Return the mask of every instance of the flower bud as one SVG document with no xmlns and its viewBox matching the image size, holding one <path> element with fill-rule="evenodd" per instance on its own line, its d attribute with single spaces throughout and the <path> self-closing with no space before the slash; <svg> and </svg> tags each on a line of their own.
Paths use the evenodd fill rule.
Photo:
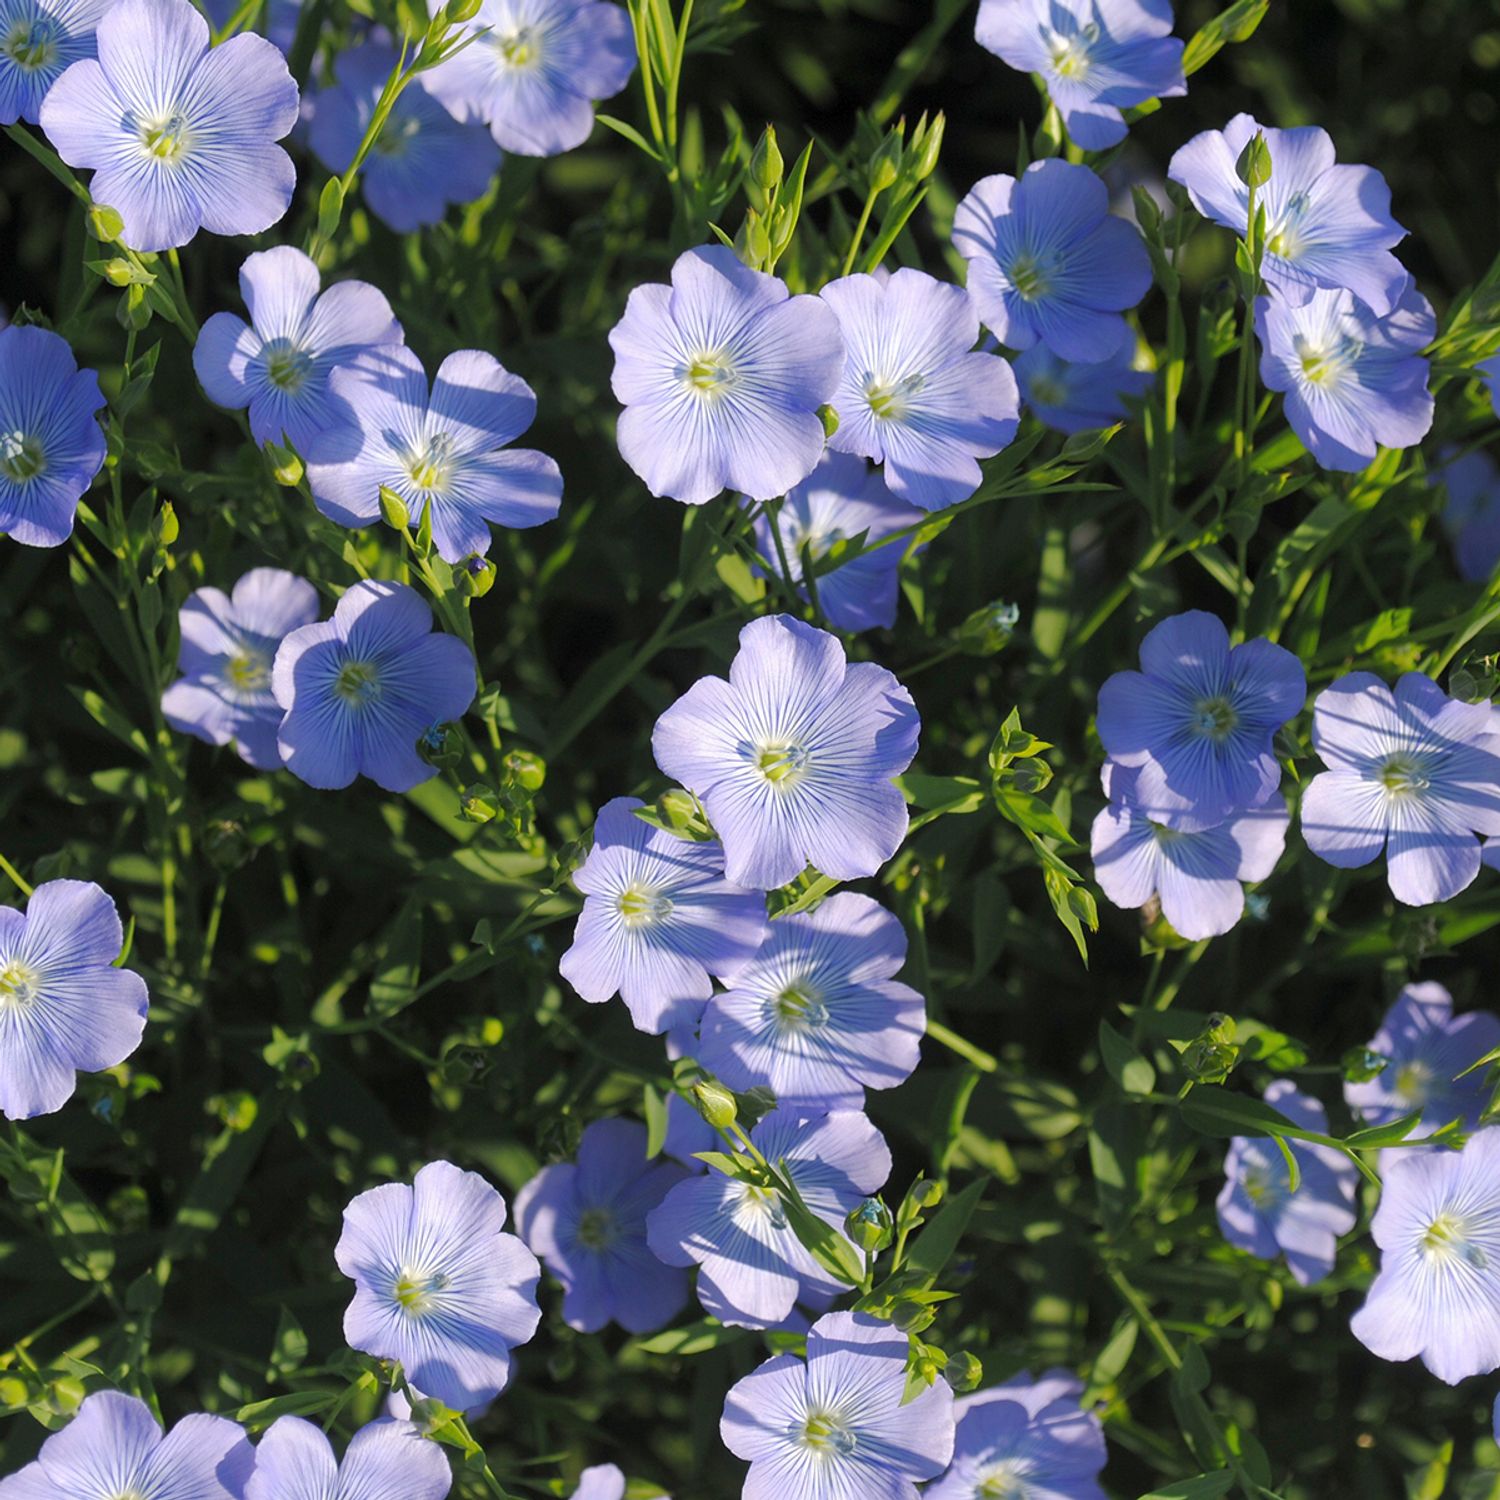
<svg viewBox="0 0 1500 1500">
<path fill-rule="evenodd" d="M 111 207 L 95 204 L 88 209 L 87 220 L 89 233 L 96 239 L 102 242 L 118 242 L 124 231 L 123 219 L 119 213 Z"/>
<path fill-rule="evenodd" d="M 488 558 L 472 555 L 455 571 L 456 581 L 460 592 L 470 597 L 479 598 L 487 594 L 493 586 L 497 575 L 496 566 Z"/>
<path fill-rule="evenodd" d="M 977 1389 L 983 1378 L 983 1365 L 977 1357 L 968 1351 L 961 1351 L 950 1356 L 943 1373 L 945 1378 L 956 1394 L 965 1394 Z"/>
<path fill-rule="evenodd" d="M 456 767 L 463 758 L 463 742 L 455 724 L 433 724 L 427 729 L 417 743 L 418 753 L 425 762 L 441 770 Z"/>
<path fill-rule="evenodd" d="M 1269 147 L 1262 131 L 1257 131 L 1245 145 L 1236 163 L 1236 174 L 1240 180 L 1253 190 L 1261 187 L 1271 180 L 1272 164 Z"/>
<path fill-rule="evenodd" d="M 931 1210 L 940 1204 L 944 1196 L 944 1189 L 941 1183 L 923 1178 L 916 1182 L 907 1195 L 909 1202 L 919 1211 Z"/>
<path fill-rule="evenodd" d="M 753 207 L 763 213 L 780 187 L 784 170 L 784 161 L 777 144 L 774 127 L 768 124 L 752 154 L 746 176 L 746 191 Z"/>
<path fill-rule="evenodd" d="M 891 1316 L 892 1324 L 901 1331 L 910 1334 L 919 1333 L 929 1327 L 935 1321 L 936 1311 L 934 1307 L 928 1304 L 904 1300 L 896 1303 Z"/>
<path fill-rule="evenodd" d="M 482 0 L 451 0 L 444 13 L 449 24 L 462 24 L 475 19 L 481 7 Z"/>
<path fill-rule="evenodd" d="M 300 483 L 304 472 L 303 463 L 294 450 L 288 446 L 268 440 L 264 447 L 272 467 L 273 480 L 280 486 L 293 489 Z"/>
<path fill-rule="evenodd" d="M 534 792 L 540 789 L 546 778 L 546 763 L 540 756 L 528 751 L 514 750 L 507 754 L 504 760 L 505 770 L 521 788 L 528 792 Z"/>
<path fill-rule="evenodd" d="M 751 208 L 747 212 L 742 226 L 735 239 L 734 246 L 737 255 L 750 268 L 757 269 L 766 264 L 771 257 L 771 241 L 762 217 L 755 209 Z"/>
<path fill-rule="evenodd" d="M 164 501 L 153 522 L 156 543 L 163 547 L 170 547 L 177 539 L 180 533 L 180 524 L 171 501 Z"/>
<path fill-rule="evenodd" d="M 227 874 L 244 866 L 254 857 L 255 849 L 247 837 L 242 824 L 235 820 L 221 819 L 206 824 L 200 836 L 200 848 L 211 865 L 220 873 Z"/>
<path fill-rule="evenodd" d="M 911 143 L 903 157 L 902 172 L 907 182 L 914 185 L 928 178 L 936 168 L 945 132 L 945 115 L 940 110 L 928 124 L 925 117 L 919 122 Z"/>
<path fill-rule="evenodd" d="M 838 412 L 830 405 L 825 403 L 818 408 L 818 415 L 822 423 L 826 438 L 832 437 L 837 431 L 840 425 L 840 418 Z"/>
<path fill-rule="evenodd" d="M 903 153 L 902 127 L 898 126 L 888 132 L 869 162 L 870 193 L 877 195 L 892 187 L 899 176 Z"/>
<path fill-rule="evenodd" d="M 1344 1080 L 1353 1083 L 1363 1083 L 1378 1077 L 1388 1067 L 1389 1059 L 1371 1048 L 1355 1047 L 1344 1052 L 1341 1062 Z"/>
<path fill-rule="evenodd" d="M 483 783 L 476 783 L 465 788 L 460 796 L 459 817 L 466 822 L 481 824 L 490 822 L 498 815 L 500 808 L 499 794 L 491 787 Z"/>
<path fill-rule="evenodd" d="M 858 1204 L 845 1219 L 845 1232 L 856 1247 L 867 1253 L 879 1252 L 890 1244 L 893 1236 L 893 1222 L 890 1210 L 879 1197 L 871 1197 Z"/>
<path fill-rule="evenodd" d="M 701 1080 L 693 1084 L 691 1091 L 695 1105 L 707 1123 L 716 1129 L 726 1129 L 736 1121 L 738 1112 L 734 1094 L 722 1085 L 712 1080 Z"/>
<path fill-rule="evenodd" d="M 1010 643 L 1019 620 L 1019 606 L 1003 601 L 996 601 L 973 612 L 964 620 L 956 634 L 956 643 L 960 651 L 967 655 L 984 656 L 996 654 Z"/>
<path fill-rule="evenodd" d="M 383 485 L 379 487 L 379 503 L 382 520 L 393 529 L 403 532 L 409 525 L 409 512 L 405 503 L 395 491 Z"/>
</svg>

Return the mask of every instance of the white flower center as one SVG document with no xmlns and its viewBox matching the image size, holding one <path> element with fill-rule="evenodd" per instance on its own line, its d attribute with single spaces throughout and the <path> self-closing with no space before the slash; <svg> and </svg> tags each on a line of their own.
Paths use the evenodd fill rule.
<svg viewBox="0 0 1500 1500">
<path fill-rule="evenodd" d="M 1025 1460 L 1010 1458 L 985 1467 L 981 1472 L 976 1493 L 980 1500 L 1026 1500 L 1028 1492 L 1024 1477 L 1026 1467 Z"/>
<path fill-rule="evenodd" d="M 883 380 L 871 375 L 866 376 L 862 392 L 873 414 L 881 420 L 902 421 L 908 414 L 912 400 L 925 385 L 925 377 L 917 372 L 898 379 Z"/>
<path fill-rule="evenodd" d="M 785 1231 L 788 1227 L 788 1220 L 779 1196 L 775 1190 L 753 1186 L 744 1186 L 740 1204 L 741 1210 L 747 1217 L 763 1221 L 774 1231 Z"/>
<path fill-rule="evenodd" d="M 535 27 L 522 26 L 506 34 L 494 37 L 494 44 L 504 64 L 514 69 L 535 69 L 540 65 L 542 53 L 541 34 Z"/>
<path fill-rule="evenodd" d="M 797 1438 L 802 1446 L 822 1458 L 845 1457 L 852 1453 L 857 1445 L 856 1435 L 839 1413 L 820 1408 L 807 1412 L 797 1432 Z"/>
<path fill-rule="evenodd" d="M 56 29 L 50 18 L 41 15 L 28 18 L 19 18 L 13 22 L 0 45 L 0 55 L 8 59 L 24 72 L 33 73 L 45 68 L 55 61 L 58 52 Z"/>
<path fill-rule="evenodd" d="M 1263 1164 L 1250 1165 L 1243 1175 L 1243 1187 L 1253 1206 L 1259 1210 L 1269 1210 L 1280 1204 L 1286 1197 L 1287 1180 Z"/>
<path fill-rule="evenodd" d="M 1054 255 L 1045 259 L 1032 252 L 1021 252 L 1003 270 L 1019 296 L 1027 302 L 1033 302 L 1050 294 L 1061 269 L 1060 258 Z"/>
<path fill-rule="evenodd" d="M 756 747 L 754 754 L 755 768 L 768 783 L 779 788 L 791 788 L 805 775 L 809 762 L 809 755 L 806 749 L 786 741 L 764 742 Z"/>
<path fill-rule="evenodd" d="M 817 991 L 804 980 L 785 987 L 775 998 L 772 1005 L 775 1016 L 783 1031 L 804 1032 L 826 1024 L 829 1017 L 827 1008 Z"/>
<path fill-rule="evenodd" d="M 444 494 L 452 484 L 457 466 L 454 440 L 448 432 L 440 432 L 431 436 L 418 448 L 409 450 L 403 460 L 410 481 L 417 490 L 426 493 Z"/>
<path fill-rule="evenodd" d="M 352 707 L 363 707 L 379 696 L 380 690 L 379 674 L 375 663 L 367 661 L 347 661 L 340 669 L 333 685 L 333 692 Z"/>
<path fill-rule="evenodd" d="M 0 966 L 0 1009 L 24 1009 L 36 1003 L 41 997 L 41 976 L 38 971 L 15 958 Z"/>
<path fill-rule="evenodd" d="M 1093 65 L 1093 50 L 1100 37 L 1100 27 L 1095 23 L 1091 23 L 1068 35 L 1053 30 L 1046 39 L 1053 70 L 1058 78 L 1078 82 L 1085 81 Z"/>
<path fill-rule="evenodd" d="M 313 368 L 313 357 L 288 338 L 283 337 L 268 341 L 263 351 L 266 378 L 276 388 L 290 395 L 296 395 L 305 384 Z"/>
<path fill-rule="evenodd" d="M 403 1269 L 393 1288 L 393 1295 L 396 1302 L 402 1309 L 414 1317 L 420 1318 L 433 1311 L 437 1303 L 437 1295 L 448 1289 L 450 1282 L 446 1275 L 407 1269 Z"/>
<path fill-rule="evenodd" d="M 1282 207 L 1274 221 L 1267 226 L 1265 248 L 1268 253 L 1289 261 L 1299 258 L 1309 246 L 1301 226 L 1310 204 L 1310 195 L 1305 191 L 1299 191 L 1291 196 Z"/>
<path fill-rule="evenodd" d="M 19 430 L 0 434 L 0 473 L 15 484 L 24 484 L 42 474 L 47 467 L 45 453 L 39 438 Z"/>
<path fill-rule="evenodd" d="M 1221 744 L 1233 733 L 1239 722 L 1238 712 L 1228 698 L 1221 695 L 1199 699 L 1193 703 L 1189 726 L 1191 733 Z"/>
<path fill-rule="evenodd" d="M 1402 798 L 1417 795 L 1429 789 L 1431 781 L 1425 773 L 1425 765 L 1421 758 L 1411 754 L 1397 753 L 1388 756 L 1376 769 L 1376 777 L 1391 797 Z"/>
<path fill-rule="evenodd" d="M 632 882 L 623 889 L 616 898 L 617 910 L 621 919 L 627 927 L 638 929 L 658 926 L 669 917 L 673 909 L 672 901 L 660 892 L 640 882 Z"/>
<path fill-rule="evenodd" d="M 270 685 L 271 661 L 266 653 L 253 647 L 245 647 L 230 657 L 223 669 L 230 688 L 249 693 L 265 691 Z"/>
<path fill-rule="evenodd" d="M 1360 340 L 1344 333 L 1331 332 L 1319 339 L 1298 333 L 1293 339 L 1293 348 L 1303 381 L 1319 390 L 1332 390 L 1339 386 L 1359 361 L 1364 347 Z"/>
<path fill-rule="evenodd" d="M 188 120 L 180 110 L 173 109 L 155 117 L 138 123 L 138 135 L 145 153 L 150 158 L 169 164 L 176 164 L 189 150 L 193 137 Z"/>
<path fill-rule="evenodd" d="M 1405 1101 L 1417 1107 L 1425 1106 L 1431 1099 L 1436 1081 L 1435 1072 L 1429 1064 L 1414 1060 L 1404 1064 L 1397 1071 L 1394 1082 L 1394 1091 Z"/>
<path fill-rule="evenodd" d="M 1430 1265 L 1449 1266 L 1462 1262 L 1476 1270 L 1485 1270 L 1488 1264 L 1488 1255 L 1474 1237 L 1474 1226 L 1463 1216 L 1445 1210 L 1437 1215 L 1427 1226 L 1420 1245 L 1423 1256 Z"/>
<path fill-rule="evenodd" d="M 722 351 L 705 351 L 695 354 L 677 370 L 678 378 L 701 399 L 712 400 L 726 394 L 736 381 L 736 371 L 728 356 Z"/>
</svg>

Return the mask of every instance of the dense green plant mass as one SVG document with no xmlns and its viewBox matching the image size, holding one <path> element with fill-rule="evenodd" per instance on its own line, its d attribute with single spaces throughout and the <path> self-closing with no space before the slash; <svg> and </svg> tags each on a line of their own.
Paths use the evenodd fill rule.
<svg viewBox="0 0 1500 1500">
<path fill-rule="evenodd" d="M 272 242 L 309 247 L 325 272 L 378 285 L 429 371 L 456 348 L 490 350 L 539 394 L 528 444 L 558 458 L 566 488 L 557 521 L 495 536 L 492 576 L 444 563 L 414 515 L 351 532 L 317 514 L 297 455 L 264 451 L 196 385 L 191 343 L 210 313 L 240 306 L 236 275 L 250 242 L 210 237 L 143 262 L 27 126 L 0 146 L 0 297 L 14 318 L 60 331 L 106 393 L 109 455 L 71 545 L 43 550 L 0 541 L 0 853 L 17 888 L 67 876 L 104 885 L 131 926 L 129 961 L 151 990 L 146 1040 L 127 1064 L 83 1078 L 72 1105 L 0 1136 L 0 1455 L 13 1473 L 91 1390 L 110 1385 L 151 1398 L 168 1418 L 208 1409 L 259 1427 L 294 1412 L 346 1434 L 379 1410 L 381 1363 L 347 1350 L 340 1322 L 351 1291 L 331 1255 L 350 1198 L 440 1157 L 485 1173 L 509 1199 L 599 1117 L 633 1115 L 659 1137 L 666 1097 L 693 1082 L 615 1003 L 587 1007 L 557 973 L 582 901 L 569 882 L 605 801 L 667 792 L 649 743 L 656 718 L 704 673 L 725 674 L 743 624 L 774 609 L 823 620 L 756 551 L 747 515 L 726 497 L 694 510 L 651 496 L 618 454 L 608 338 L 630 292 L 718 233 L 799 293 L 880 262 L 963 279 L 949 231 L 970 183 L 1067 148 L 1032 83 L 975 45 L 969 5 L 702 0 L 688 12 L 645 0 L 633 10 L 653 66 L 608 104 L 587 146 L 545 161 L 509 155 L 492 191 L 419 234 L 395 235 L 297 145 L 298 198 Z M 1120 427 L 1063 438 L 1027 418 L 969 501 L 930 516 L 904 542 L 898 624 L 845 641 L 908 686 L 922 717 L 907 843 L 865 890 L 899 914 L 931 1023 L 916 1074 L 866 1107 L 894 1151 L 890 1206 L 923 1176 L 944 1188 L 890 1293 L 949 1291 L 920 1337 L 952 1362 L 976 1356 L 988 1386 L 1021 1370 L 1076 1369 L 1103 1410 L 1113 1496 L 1500 1496 L 1489 1379 L 1443 1386 L 1418 1365 L 1379 1362 L 1348 1331 L 1379 1258 L 1367 1230 L 1396 1133 L 1359 1138 L 1341 1087 L 1403 984 L 1439 979 L 1462 1009 L 1491 1006 L 1500 892 L 1493 871 L 1441 906 L 1398 905 L 1379 865 L 1341 872 L 1311 856 L 1298 830 L 1232 933 L 1196 943 L 1099 897 L 1086 847 L 1101 795 L 1097 692 L 1159 618 L 1199 608 L 1296 653 L 1314 695 L 1347 671 L 1426 672 L 1468 702 L 1493 696 L 1500 653 L 1500 582 L 1462 582 L 1441 526 L 1440 454 L 1491 445 L 1497 421 L 1473 366 L 1500 348 L 1495 135 L 1500 6 L 1495 0 L 1322 0 L 1233 7 L 1183 0 L 1176 33 L 1226 39 L 1100 168 L 1109 180 L 1159 189 L 1173 150 L 1243 109 L 1279 126 L 1317 124 L 1390 181 L 1405 261 L 1437 311 L 1432 435 L 1351 475 L 1317 468 L 1256 378 L 1235 238 L 1192 215 L 1140 208 L 1157 281 L 1134 317 L 1158 374 L 1145 408 Z M 439 625 L 473 644 L 484 685 L 464 732 L 431 752 L 443 774 L 407 793 L 320 791 L 169 731 L 160 713 L 186 596 L 270 564 L 335 595 L 365 576 L 410 582 L 436 601 Z M 491 1414 L 447 1426 L 461 1494 L 565 1493 L 583 1465 L 607 1461 L 682 1498 L 736 1493 L 743 1471 L 717 1436 L 724 1391 L 789 1337 L 720 1326 L 691 1309 L 654 1336 L 573 1333 L 544 1280 L 542 1327 Z M 1281 1076 L 1319 1097 L 1368 1178 L 1333 1276 L 1311 1287 L 1225 1243 L 1213 1210 L 1230 1137 L 1286 1133 L 1259 1098 Z M 420 39 L 427 19 L 386 0 L 313 0 L 291 62 L 299 75 L 339 54 L 366 18 Z M 1320 770 L 1304 711 L 1275 738 L 1293 793 Z M 808 876 L 772 904 L 811 908 L 834 884 Z M 697 815 L 679 799 L 656 814 L 677 827 Z"/>
</svg>

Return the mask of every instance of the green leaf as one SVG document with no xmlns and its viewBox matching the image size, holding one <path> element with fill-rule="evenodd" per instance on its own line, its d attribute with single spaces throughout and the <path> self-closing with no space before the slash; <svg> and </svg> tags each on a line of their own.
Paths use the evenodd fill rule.
<svg viewBox="0 0 1500 1500">
<path fill-rule="evenodd" d="M 742 1341 L 750 1336 L 746 1329 L 726 1327 L 713 1318 L 703 1318 L 683 1327 L 670 1329 L 634 1343 L 634 1348 L 643 1353 L 655 1355 L 673 1355 L 687 1357 Z"/>
<path fill-rule="evenodd" d="M 1343 1138 L 1347 1146 L 1358 1149 L 1371 1149 L 1394 1145 L 1404 1141 L 1422 1121 L 1423 1111 L 1419 1110 L 1388 1123 L 1358 1130 Z"/>
<path fill-rule="evenodd" d="M 966 1187 L 947 1201 L 913 1242 L 906 1257 L 903 1270 L 920 1273 L 930 1285 L 936 1281 L 953 1255 L 987 1187 L 986 1179 L 981 1178 Z"/>
<path fill-rule="evenodd" d="M 1167 1484 L 1141 1496 L 1139 1500 L 1213 1500 L 1228 1493 L 1234 1482 L 1235 1476 L 1232 1470 L 1220 1470 Z"/>
<path fill-rule="evenodd" d="M 1153 1066 L 1137 1049 L 1106 1022 L 1101 1022 L 1099 1032 L 1101 1056 L 1107 1070 L 1123 1091 L 1130 1094 L 1149 1094 L 1155 1086 L 1156 1073 Z"/>
<path fill-rule="evenodd" d="M 1251 1096 L 1237 1094 L 1220 1086 L 1204 1084 L 1196 1087 L 1182 1100 L 1179 1107 L 1186 1123 L 1201 1134 L 1222 1138 L 1236 1137 L 1299 1136 L 1305 1133 L 1289 1119 L 1271 1106 Z"/>
<path fill-rule="evenodd" d="M 235 1420 L 256 1432 L 268 1426 L 280 1417 L 289 1415 L 306 1417 L 331 1407 L 340 1399 L 341 1393 L 330 1390 L 310 1390 L 296 1392 L 242 1406 L 235 1412 Z"/>
<path fill-rule="evenodd" d="M 668 1127 L 668 1113 L 667 1104 L 660 1093 L 649 1081 L 643 1084 L 643 1110 L 648 1130 L 646 1152 L 647 1159 L 655 1159 L 663 1149 Z"/>
<path fill-rule="evenodd" d="M 864 1259 L 850 1241 L 807 1207 L 796 1190 L 796 1186 L 782 1163 L 778 1163 L 778 1171 L 792 1191 L 780 1194 L 780 1201 L 789 1223 L 798 1239 L 820 1265 L 836 1278 L 851 1286 L 859 1286 L 865 1277 Z"/>
<path fill-rule="evenodd" d="M 967 813 L 978 809 L 984 803 L 984 787 L 975 778 L 935 776 L 911 772 L 895 778 L 895 783 L 910 804 L 918 808 L 935 813 Z"/>
</svg>

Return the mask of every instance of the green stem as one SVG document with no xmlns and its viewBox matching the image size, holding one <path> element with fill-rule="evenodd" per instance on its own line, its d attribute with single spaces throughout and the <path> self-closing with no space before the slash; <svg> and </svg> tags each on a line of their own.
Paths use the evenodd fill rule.
<svg viewBox="0 0 1500 1500">
<path fill-rule="evenodd" d="M 928 1018 L 925 1034 L 948 1048 L 985 1073 L 996 1073 L 999 1069 L 999 1062 L 995 1057 L 974 1045 L 939 1021 Z"/>
<path fill-rule="evenodd" d="M 0 869 L 17 887 L 24 896 L 28 898 L 33 894 L 33 888 L 4 856 L 0 854 Z"/>
<path fill-rule="evenodd" d="M 846 277 L 850 275 L 870 219 L 876 199 L 880 191 L 872 187 L 868 192 L 847 253 L 841 271 L 841 276 Z"/>
</svg>

